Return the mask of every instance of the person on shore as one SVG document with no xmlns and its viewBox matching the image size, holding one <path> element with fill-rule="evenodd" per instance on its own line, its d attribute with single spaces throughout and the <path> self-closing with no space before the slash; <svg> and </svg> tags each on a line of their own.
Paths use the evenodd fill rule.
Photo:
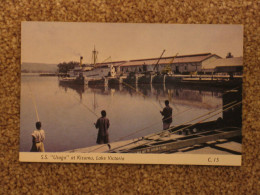
<svg viewBox="0 0 260 195">
<path fill-rule="evenodd" d="M 170 128 L 170 124 L 172 123 L 172 109 L 169 105 L 169 101 L 167 100 L 165 100 L 165 107 L 162 112 L 161 110 L 160 112 L 163 117 L 162 122 L 163 120 L 163 130 L 166 130 Z"/>
<path fill-rule="evenodd" d="M 45 152 L 43 141 L 45 140 L 45 132 L 42 128 L 41 130 L 41 122 L 37 121 L 39 122 L 36 122 L 36 130 L 33 131 L 31 135 L 32 135 L 32 147 L 30 151 L 33 152 Z"/>
<path fill-rule="evenodd" d="M 107 144 L 110 150 L 111 147 L 109 143 L 109 138 L 108 129 L 110 125 L 109 119 L 106 116 L 106 111 L 104 110 L 101 111 L 101 117 L 96 121 L 98 122 L 94 123 L 96 128 L 99 129 L 96 143 L 99 144 Z"/>
</svg>

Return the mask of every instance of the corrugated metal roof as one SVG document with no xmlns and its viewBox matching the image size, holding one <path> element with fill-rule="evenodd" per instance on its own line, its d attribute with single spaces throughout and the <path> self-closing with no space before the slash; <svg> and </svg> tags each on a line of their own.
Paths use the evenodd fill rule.
<svg viewBox="0 0 260 195">
<path fill-rule="evenodd" d="M 202 69 L 213 69 L 220 66 L 243 66 L 243 57 L 235 57 L 231 58 L 217 59 L 216 60 L 208 64 L 203 65 Z"/>
<path fill-rule="evenodd" d="M 97 63 L 96 66 L 99 67 L 107 66 L 111 64 L 112 64 L 115 66 L 134 66 L 151 65 L 155 65 L 157 62 L 159 58 L 149 58 L 147 59 L 138 59 L 127 61 L 118 61 L 106 63 Z M 196 54 L 177 56 L 175 57 L 173 62 L 172 62 L 173 64 L 180 63 L 192 63 L 201 62 L 213 56 L 220 58 L 218 55 L 209 53 L 204 53 L 200 54 Z M 173 56 L 169 57 L 162 57 L 159 62 L 158 64 L 167 64 L 171 63 Z"/>
<path fill-rule="evenodd" d="M 198 54 L 190 55 L 176 56 L 174 59 L 173 64 L 176 63 L 189 63 L 200 62 L 209 58 L 213 56 L 220 57 L 214 54 L 208 53 L 204 53 L 206 54 Z M 159 58 L 151 58 L 149 59 L 145 59 L 131 60 L 127 62 L 122 64 L 121 66 L 132 66 L 149 65 L 155 65 L 157 62 Z M 173 57 L 165 57 L 161 58 L 158 64 L 169 64 L 172 60 Z"/>
<path fill-rule="evenodd" d="M 202 53 L 198 54 L 194 54 L 184 55 L 179 55 L 175 56 L 175 58 L 181 58 L 194 57 L 205 56 L 209 56 L 213 54 L 210 53 Z M 157 60 L 160 58 L 148 58 L 144 59 L 140 59 L 130 60 L 131 61 L 136 61 L 151 60 Z M 171 57 L 163 57 L 160 59 L 172 59 L 173 57 L 174 56 L 169 56 Z"/>
<path fill-rule="evenodd" d="M 108 62 L 100 63 L 96 63 L 96 67 L 103 67 L 108 66 L 112 64 L 114 66 L 118 66 L 125 63 L 127 61 L 116 61 L 112 62 Z M 94 65 L 92 64 L 91 64 L 92 66 Z"/>
<path fill-rule="evenodd" d="M 133 66 L 148 65 L 152 65 L 157 64 L 155 63 L 159 60 L 140 60 L 136 61 L 129 61 L 121 65 L 122 66 Z"/>
<path fill-rule="evenodd" d="M 201 62 L 213 56 L 219 57 L 220 59 L 220 57 L 214 54 L 208 54 L 210 55 L 200 56 L 190 56 L 186 57 L 185 55 L 185 57 L 177 58 L 174 59 L 173 63 L 184 63 L 197 62 Z"/>
</svg>

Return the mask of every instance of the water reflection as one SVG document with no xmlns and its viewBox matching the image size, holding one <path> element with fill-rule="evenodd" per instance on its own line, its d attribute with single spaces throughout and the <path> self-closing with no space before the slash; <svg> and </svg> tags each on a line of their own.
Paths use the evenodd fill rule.
<svg viewBox="0 0 260 195">
<path fill-rule="evenodd" d="M 85 87 L 82 85 L 71 85 L 59 82 L 59 86 L 66 92 L 69 90 L 67 89 L 71 89 L 75 90 L 78 95 L 79 95 L 81 101 L 82 99 L 82 95 L 85 91 Z"/>
<path fill-rule="evenodd" d="M 185 86 L 179 86 L 160 84 L 149 84 L 127 85 L 111 85 L 107 86 L 99 85 L 88 86 L 78 85 L 71 85 L 60 83 L 59 86 L 65 90 L 65 93 L 69 87 L 72 90 L 76 91 L 82 101 L 82 94 L 90 92 L 94 94 L 106 95 L 110 95 L 112 97 L 117 93 L 133 96 L 139 96 L 143 97 L 147 99 L 154 99 L 162 108 L 164 105 L 164 100 L 167 99 L 169 100 L 171 104 L 176 105 L 189 106 L 189 107 L 209 109 L 214 109 L 218 107 L 221 103 L 221 97 L 223 93 L 224 89 L 205 87 L 199 87 L 193 88 Z"/>
<path fill-rule="evenodd" d="M 35 126 L 36 117 L 34 107 L 32 103 L 29 89 L 26 84 L 29 84 L 36 102 L 40 119 L 46 132 L 46 151 L 51 152 L 63 151 L 95 145 L 97 131 L 94 127 L 94 123 L 100 115 L 100 111 L 104 109 L 107 111 L 107 115 L 111 122 L 110 133 L 110 141 L 115 141 L 130 134 L 133 134 L 125 139 L 135 138 L 162 130 L 162 117 L 159 111 L 163 109 L 165 99 L 169 99 L 173 110 L 173 126 L 182 124 L 208 112 L 222 107 L 222 96 L 223 90 L 211 88 L 194 88 L 182 86 L 164 85 L 157 84 L 153 85 L 148 84 L 144 85 L 131 85 L 131 87 L 126 85 L 92 86 L 83 86 L 63 84 L 59 83 L 58 79 L 54 77 L 22 77 L 21 104 L 21 123 L 20 146 L 20 151 L 29 151 L 31 146 L 31 133 Z M 219 117 L 223 117 L 221 113 L 208 120 L 215 120 Z M 145 128 L 145 130 L 134 134 L 135 131 Z M 151 126 L 154 122 L 155 125 Z"/>
</svg>

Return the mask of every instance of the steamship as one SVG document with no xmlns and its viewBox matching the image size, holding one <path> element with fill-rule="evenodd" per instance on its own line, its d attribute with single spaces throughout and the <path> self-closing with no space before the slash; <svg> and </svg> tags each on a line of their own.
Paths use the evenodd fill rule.
<svg viewBox="0 0 260 195">
<path fill-rule="evenodd" d="M 93 49 L 92 54 L 93 63 L 88 65 L 83 65 L 83 58 L 81 55 L 79 66 L 76 66 L 75 68 L 68 71 L 68 77 L 62 78 L 60 80 L 61 83 L 75 84 L 79 84 L 83 85 L 88 83 L 90 81 L 99 81 L 104 79 L 107 77 L 115 77 L 116 73 L 115 67 L 112 64 L 103 62 L 101 63 L 97 63 L 97 52 L 94 47 L 94 51 Z M 110 58 L 110 57 L 106 59 L 106 60 Z"/>
</svg>

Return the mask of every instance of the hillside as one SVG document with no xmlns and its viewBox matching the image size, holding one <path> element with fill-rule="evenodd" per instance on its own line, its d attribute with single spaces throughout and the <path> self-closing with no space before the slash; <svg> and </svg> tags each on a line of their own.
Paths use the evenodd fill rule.
<svg viewBox="0 0 260 195">
<path fill-rule="evenodd" d="M 37 63 L 29 63 L 25 62 L 21 64 L 21 72 L 31 72 L 35 73 L 38 72 L 36 73 L 45 72 L 52 73 L 57 72 L 58 68 L 57 69 L 57 64 L 53 64 Z"/>
</svg>

